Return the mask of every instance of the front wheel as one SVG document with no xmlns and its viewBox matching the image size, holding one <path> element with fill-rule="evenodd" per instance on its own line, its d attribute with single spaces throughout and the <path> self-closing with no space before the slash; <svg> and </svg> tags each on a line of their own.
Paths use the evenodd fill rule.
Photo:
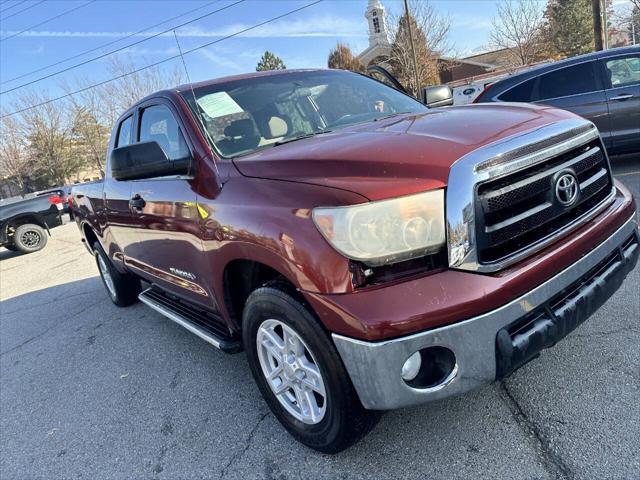
<svg viewBox="0 0 640 480">
<path fill-rule="evenodd" d="M 113 303 L 120 307 L 125 307 L 133 304 L 138 301 L 138 296 L 141 290 L 140 280 L 132 274 L 120 273 L 114 266 L 102 248 L 98 241 L 93 246 L 94 254 L 100 275 L 104 285 Z"/>
<path fill-rule="evenodd" d="M 366 410 L 362 407 L 334 345 L 327 334 L 307 308 L 293 295 L 280 288 L 267 286 L 254 291 L 247 301 L 243 315 L 243 343 L 255 381 L 272 412 L 293 437 L 309 447 L 324 453 L 337 453 L 356 443 L 374 427 L 379 417 L 379 413 Z"/>
</svg>

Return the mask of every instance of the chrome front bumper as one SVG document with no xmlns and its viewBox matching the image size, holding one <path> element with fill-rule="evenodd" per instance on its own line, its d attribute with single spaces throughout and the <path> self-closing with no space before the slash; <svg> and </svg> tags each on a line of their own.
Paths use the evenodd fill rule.
<svg viewBox="0 0 640 480">
<path fill-rule="evenodd" d="M 571 266 L 524 295 L 497 309 L 479 316 L 447 326 L 387 341 L 369 342 L 333 334 L 334 341 L 364 407 L 368 409 L 381 410 L 392 409 L 419 404 L 463 393 L 496 380 L 496 337 L 499 331 L 526 316 L 583 277 L 611 255 L 628 239 L 637 232 L 638 227 L 634 215 L 609 238 Z M 412 388 L 401 379 L 401 369 L 407 358 L 420 349 L 431 346 L 442 346 L 451 350 L 456 356 L 456 365 L 453 371 L 442 383 L 430 388 Z"/>
</svg>

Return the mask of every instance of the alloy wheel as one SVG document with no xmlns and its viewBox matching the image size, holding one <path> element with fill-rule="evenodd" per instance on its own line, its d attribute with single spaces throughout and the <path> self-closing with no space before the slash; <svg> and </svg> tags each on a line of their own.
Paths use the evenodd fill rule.
<svg viewBox="0 0 640 480">
<path fill-rule="evenodd" d="M 34 248 L 38 246 L 41 241 L 41 235 L 37 231 L 33 230 L 24 231 L 20 237 L 20 240 L 23 245 L 28 248 Z"/>
<path fill-rule="evenodd" d="M 108 267 L 105 261 L 101 255 L 97 255 L 99 269 L 102 277 L 104 281 L 106 287 L 110 295 L 114 298 L 116 298 L 116 292 L 114 283 Z"/>
<path fill-rule="evenodd" d="M 316 361 L 311 351 L 299 335 L 290 327 L 277 319 L 267 319 L 258 328 L 256 341 L 258 356 L 262 371 L 272 391 L 279 402 L 293 417 L 306 424 L 316 424 L 322 421 L 326 412 L 327 400 L 325 384 Z"/>
</svg>

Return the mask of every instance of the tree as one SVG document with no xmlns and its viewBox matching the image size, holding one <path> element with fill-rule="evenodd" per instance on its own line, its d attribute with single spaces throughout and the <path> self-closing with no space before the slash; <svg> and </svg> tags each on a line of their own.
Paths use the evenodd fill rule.
<svg viewBox="0 0 640 480">
<path fill-rule="evenodd" d="M 26 181 L 34 172 L 33 164 L 27 152 L 26 140 L 21 134 L 15 117 L 3 117 L 0 121 L 0 178 L 12 183 L 22 194 L 26 193 Z"/>
<path fill-rule="evenodd" d="M 271 52 L 267 50 L 262 56 L 256 67 L 256 71 L 279 70 L 286 69 L 286 66 L 281 58 Z"/>
<path fill-rule="evenodd" d="M 111 126 L 117 118 L 121 114 L 133 104 L 151 93 L 176 86 L 184 82 L 183 68 L 177 67 L 170 70 L 162 69 L 157 66 L 131 74 L 127 73 L 136 70 L 136 65 L 131 57 L 113 57 L 110 62 L 108 70 L 111 77 L 119 77 L 117 81 L 110 82 L 97 88 L 95 92 L 100 103 L 109 106 L 107 111 L 102 107 L 101 109 L 110 116 L 107 125 Z M 149 62 L 140 61 L 144 64 Z"/>
<path fill-rule="evenodd" d="M 505 49 L 510 58 L 510 63 L 515 66 L 527 65 L 541 59 L 543 47 L 542 41 L 544 21 L 543 12 L 540 8 L 540 3 L 536 0 L 504 0 L 497 5 L 497 13 L 492 22 L 492 30 L 490 34 L 491 42 L 496 49 Z"/>
<path fill-rule="evenodd" d="M 350 48 L 346 45 L 338 41 L 335 48 L 330 51 L 327 62 L 328 68 L 348 70 L 356 72 L 363 72 L 364 68 L 363 64 L 353 54 Z"/>
<path fill-rule="evenodd" d="M 48 101 L 46 93 L 22 93 L 15 96 L 12 102 L 3 101 L 3 105 L 12 104 L 10 110 L 2 109 L 2 116 L 25 108 L 20 114 L 5 116 L 1 119 L 0 150 L 0 175 L 16 185 L 21 191 L 26 192 L 26 179 L 32 179 L 38 188 L 61 185 L 77 177 L 81 171 L 90 168 L 104 173 L 104 165 L 111 128 L 119 116 L 133 104 L 150 93 L 180 84 L 184 81 L 180 68 L 166 70 L 155 67 L 129 74 L 137 66 L 130 60 L 115 56 L 107 68 L 111 77 L 117 77 L 115 81 L 93 87 L 94 80 L 87 78 L 74 80 L 60 86 L 69 93 L 83 89 L 83 91 L 70 96 L 68 100 L 54 102 L 34 108 L 29 107 Z"/>
<path fill-rule="evenodd" d="M 104 177 L 104 162 L 106 158 L 110 133 L 110 128 L 100 123 L 94 113 L 83 107 L 74 107 L 73 114 L 74 121 L 72 126 L 71 139 L 73 147 L 72 154 L 78 156 L 81 163 L 85 163 L 99 171 L 101 176 Z"/>
<path fill-rule="evenodd" d="M 390 23 L 393 29 L 391 33 L 391 51 L 388 60 L 394 75 L 405 88 L 415 97 L 423 86 L 440 83 L 438 61 L 443 52 L 449 48 L 448 41 L 448 36 L 450 28 L 450 20 L 439 15 L 427 1 L 413 0 L 409 3 L 409 16 L 403 14 L 395 16 L 390 15 Z M 414 44 L 417 62 L 417 69 L 418 85 L 416 85 L 413 56 L 411 46 L 411 38 Z M 409 36 L 409 24 L 411 28 L 411 37 Z"/>
<path fill-rule="evenodd" d="M 18 127 L 18 134 L 23 136 L 27 143 L 26 149 L 31 160 L 36 175 L 40 177 L 43 186 L 64 185 L 68 179 L 77 174 L 85 162 L 72 154 L 71 133 L 74 119 L 70 118 L 69 110 L 53 103 L 21 112 Z M 29 93 L 21 97 L 19 101 L 22 109 L 47 100 L 41 93 Z"/>
<path fill-rule="evenodd" d="M 630 19 L 630 26 L 632 38 L 632 42 L 634 45 L 640 42 L 640 0 L 634 0 L 639 3 L 635 4 L 631 10 Z"/>
<path fill-rule="evenodd" d="M 590 0 L 549 0 L 545 16 L 548 23 L 545 35 L 549 42 L 554 52 L 560 56 L 569 57 L 590 52 L 594 47 L 592 10 Z"/>
<path fill-rule="evenodd" d="M 617 30 L 628 33 L 630 42 L 635 45 L 640 43 L 640 0 L 630 0 L 630 3 L 627 8 L 617 10 L 614 14 L 608 17 L 611 18 L 614 25 Z"/>
<path fill-rule="evenodd" d="M 115 81 L 94 88 L 90 88 L 70 97 L 68 106 L 70 117 L 74 119 L 71 129 L 71 140 L 73 144 L 73 154 L 84 158 L 85 165 L 99 170 L 101 175 L 104 175 L 104 166 L 111 129 L 119 116 L 134 103 L 153 92 L 181 84 L 184 80 L 181 68 L 166 70 L 155 67 L 129 75 L 126 73 L 137 69 L 131 58 L 115 57 L 110 62 L 108 69 L 110 76 L 119 78 Z M 91 85 L 93 81 L 89 79 L 75 80 L 72 85 L 66 84 L 62 87 L 69 92 L 76 91 Z"/>
</svg>

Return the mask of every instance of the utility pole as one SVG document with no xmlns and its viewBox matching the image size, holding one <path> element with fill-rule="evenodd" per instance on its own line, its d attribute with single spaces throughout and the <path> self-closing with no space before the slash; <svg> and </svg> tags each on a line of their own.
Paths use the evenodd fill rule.
<svg viewBox="0 0 640 480">
<path fill-rule="evenodd" d="M 592 0 L 593 23 L 594 27 L 595 50 L 600 51 L 604 49 L 603 34 L 601 0 Z"/>
<path fill-rule="evenodd" d="M 602 10 L 603 26 L 603 34 L 604 40 L 603 45 L 605 50 L 609 48 L 609 36 L 608 23 L 607 8 L 606 0 L 602 0 L 603 4 Z"/>
<path fill-rule="evenodd" d="M 418 98 L 420 88 L 418 72 L 417 64 L 417 60 L 412 32 L 409 12 L 408 1 L 404 0 L 405 13 L 406 17 L 407 25 L 407 29 L 409 36 L 410 42 L 410 46 L 412 51 L 413 63 L 414 75 L 414 79 L 416 87 L 416 98 Z"/>
</svg>

